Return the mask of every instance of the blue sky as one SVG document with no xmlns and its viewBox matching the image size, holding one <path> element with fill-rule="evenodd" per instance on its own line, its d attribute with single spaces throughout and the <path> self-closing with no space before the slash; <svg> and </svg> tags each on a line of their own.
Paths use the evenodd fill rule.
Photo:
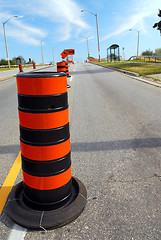
<svg viewBox="0 0 161 240">
<path fill-rule="evenodd" d="M 0 58 L 7 59 L 4 38 L 2 21 L 3 23 L 12 16 L 17 15 L 22 17 L 13 18 L 5 24 L 9 54 L 10 59 L 21 54 L 27 60 L 30 58 L 35 60 L 37 64 L 42 62 L 40 41 L 43 40 L 43 51 L 45 64 L 53 61 L 53 54 L 55 62 L 61 61 L 60 54 L 64 49 L 74 48 L 76 53 L 74 57 L 75 61 L 81 61 L 87 58 L 87 46 L 85 38 L 89 38 L 89 47 L 90 55 L 94 57 L 98 57 L 96 26 L 96 17 L 87 12 L 80 13 L 82 8 L 98 14 L 98 20 L 100 40 L 101 58 L 106 57 L 106 49 L 111 45 L 117 43 L 120 47 L 120 54 L 123 55 L 122 48 L 124 48 L 125 59 L 137 54 L 137 31 L 133 31 L 129 32 L 129 29 L 135 29 L 140 31 L 140 40 L 139 55 L 143 51 L 149 49 L 154 51 L 157 48 L 161 48 L 161 39 L 160 32 L 152 28 L 155 22 L 159 22 L 161 19 L 157 16 L 159 7 L 161 8 L 161 0 L 84 0 L 26 0 L 0 0 L 0 16 L 1 20 L 0 35 Z"/>
</svg>

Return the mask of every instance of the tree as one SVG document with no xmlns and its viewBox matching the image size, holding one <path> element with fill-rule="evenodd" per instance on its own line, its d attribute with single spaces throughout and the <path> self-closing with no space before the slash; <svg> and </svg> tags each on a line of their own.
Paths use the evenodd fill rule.
<svg viewBox="0 0 161 240">
<path fill-rule="evenodd" d="M 16 65 L 17 64 L 16 61 L 17 58 L 20 58 L 24 65 L 25 62 L 26 64 L 26 60 L 21 56 L 16 57 L 12 58 L 12 60 L 10 60 L 10 64 L 12 65 Z M 8 65 L 8 61 L 4 59 L 1 59 L 0 61 L 0 65 Z"/>
<path fill-rule="evenodd" d="M 16 65 L 16 57 L 14 57 L 13 59 L 12 57 L 11 63 L 12 65 Z"/>
<path fill-rule="evenodd" d="M 149 50 L 143 51 L 141 55 L 144 56 L 150 56 L 154 55 L 153 50 L 152 52 L 149 48 Z"/>
<path fill-rule="evenodd" d="M 154 55 L 159 56 L 161 56 L 161 48 L 157 48 L 159 49 L 155 49 L 155 51 Z"/>
<path fill-rule="evenodd" d="M 8 65 L 8 61 L 4 59 L 1 59 L 0 61 L 0 65 Z"/>
</svg>

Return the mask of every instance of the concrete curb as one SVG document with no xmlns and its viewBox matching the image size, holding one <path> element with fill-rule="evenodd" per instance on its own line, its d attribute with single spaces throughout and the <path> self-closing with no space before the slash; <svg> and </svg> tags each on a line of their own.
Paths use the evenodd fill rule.
<svg viewBox="0 0 161 240">
<path fill-rule="evenodd" d="M 132 77 L 133 79 L 143 82 L 147 84 L 153 85 L 153 86 L 161 88 L 161 82 L 157 82 L 152 79 L 150 81 L 148 78 L 140 76 L 139 75 L 138 73 L 135 73 L 124 70 L 114 68 L 106 66 L 100 65 L 101 64 L 91 63 L 101 67 L 105 67 L 105 68 L 113 70 L 121 73 Z"/>
<path fill-rule="evenodd" d="M 107 66 L 101 65 L 96 63 L 88 62 L 94 64 L 95 64 L 95 65 L 110 69 L 116 71 L 126 74 L 132 76 L 138 77 L 140 75 L 137 73 L 135 73 L 120 69 Z"/>
</svg>

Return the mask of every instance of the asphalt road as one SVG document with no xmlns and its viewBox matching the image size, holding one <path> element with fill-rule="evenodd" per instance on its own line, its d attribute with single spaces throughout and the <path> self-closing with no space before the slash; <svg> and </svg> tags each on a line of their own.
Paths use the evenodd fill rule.
<svg viewBox="0 0 161 240">
<path fill-rule="evenodd" d="M 72 87 L 68 89 L 69 94 L 70 116 L 70 128 L 72 155 L 72 169 L 73 175 L 82 181 L 86 187 L 88 196 L 86 207 L 80 216 L 73 222 L 61 228 L 52 230 L 43 231 L 33 231 L 29 230 L 20 238 L 27 240 L 31 239 L 66 240 L 90 239 L 93 240 L 106 240 L 110 239 L 115 240 L 146 240 L 161 239 L 161 206 L 160 202 L 161 194 L 161 172 L 160 168 L 161 142 L 161 129 L 160 125 L 161 119 L 161 89 L 138 81 L 130 77 L 108 69 L 85 63 L 87 64 L 76 64 L 71 66 L 70 71 L 72 78 L 68 80 L 68 84 Z M 0 149 L 1 157 L 0 180 L 2 184 L 19 151 L 19 135 L 17 109 L 16 84 L 14 78 L 0 83 L 0 130 L 1 144 Z M 0 219 L 0 239 L 8 239 L 13 231 L 14 223 L 6 216 L 5 207 Z M 17 182 L 21 180 L 21 173 L 17 177 Z M 23 233 L 26 229 L 21 229 Z"/>
</svg>

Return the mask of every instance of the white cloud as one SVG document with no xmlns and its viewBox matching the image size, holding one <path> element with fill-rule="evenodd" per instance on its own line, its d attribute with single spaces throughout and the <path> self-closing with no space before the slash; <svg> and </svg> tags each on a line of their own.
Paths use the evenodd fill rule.
<svg viewBox="0 0 161 240">
<path fill-rule="evenodd" d="M 82 20 L 81 7 L 73 0 L 48 0 L 47 2 L 43 0 L 27 0 L 29 1 L 24 0 L 18 1 L 7 0 L 8 3 L 6 5 L 6 0 L 0 0 L 0 15 L 3 20 L 4 21 L 11 16 L 17 14 L 17 12 L 24 16 L 24 20 L 19 19 L 17 18 L 16 20 L 12 19 L 13 22 L 12 28 L 8 28 L 7 35 L 16 38 L 14 32 L 19 33 L 21 37 L 18 37 L 21 42 L 24 42 L 29 44 L 38 45 L 38 43 L 43 37 L 47 36 L 47 31 L 51 31 L 47 27 L 45 30 L 41 27 L 33 27 L 33 21 L 38 26 L 39 20 L 40 19 L 46 23 L 53 23 L 54 30 L 57 36 L 55 39 L 58 41 L 63 41 L 69 39 L 73 34 L 77 34 L 79 32 L 83 29 L 87 29 L 89 26 L 86 22 Z M 29 20 L 30 16 L 32 20 L 32 25 L 30 25 L 30 21 L 28 24 L 24 24 L 26 15 Z"/>
<path fill-rule="evenodd" d="M 135 13 L 125 14 L 127 16 L 122 18 L 122 25 L 119 24 L 119 28 L 112 32 L 104 36 L 101 40 L 102 41 L 106 40 L 112 37 L 115 37 L 127 31 L 132 28 L 135 28 L 136 25 L 139 25 L 139 29 L 140 28 L 144 31 L 145 31 L 144 22 L 145 19 L 154 15 L 155 16 L 157 16 L 157 9 L 161 7 L 161 3 L 160 0 L 155 0 L 155 4 L 153 1 L 149 0 L 141 0 L 138 2 L 139 1 L 135 1 L 136 3 L 136 7 L 132 6 L 128 9 L 134 9 Z M 119 20 L 120 22 L 120 19 Z"/>
<path fill-rule="evenodd" d="M 77 3 L 73 0 L 48 0 L 47 4 L 46 1 L 42 0 L 34 0 L 33 3 L 30 13 L 44 17 L 48 18 L 51 20 L 50 21 L 62 23 L 69 23 L 72 25 L 74 25 L 81 28 L 87 28 L 88 26 L 82 19 L 82 15 L 80 11 L 81 9 Z"/>
<path fill-rule="evenodd" d="M 47 35 L 46 31 L 44 31 L 38 28 L 30 26 L 30 25 L 25 24 L 17 18 L 13 18 L 12 21 L 11 20 L 9 25 L 8 23 L 6 27 L 7 37 L 11 37 L 21 42 L 25 43 L 29 45 L 33 45 L 36 46 L 40 45 L 40 39 L 41 39 L 47 36 Z M 9 18 L 7 18 L 3 21 L 5 21 Z"/>
</svg>

